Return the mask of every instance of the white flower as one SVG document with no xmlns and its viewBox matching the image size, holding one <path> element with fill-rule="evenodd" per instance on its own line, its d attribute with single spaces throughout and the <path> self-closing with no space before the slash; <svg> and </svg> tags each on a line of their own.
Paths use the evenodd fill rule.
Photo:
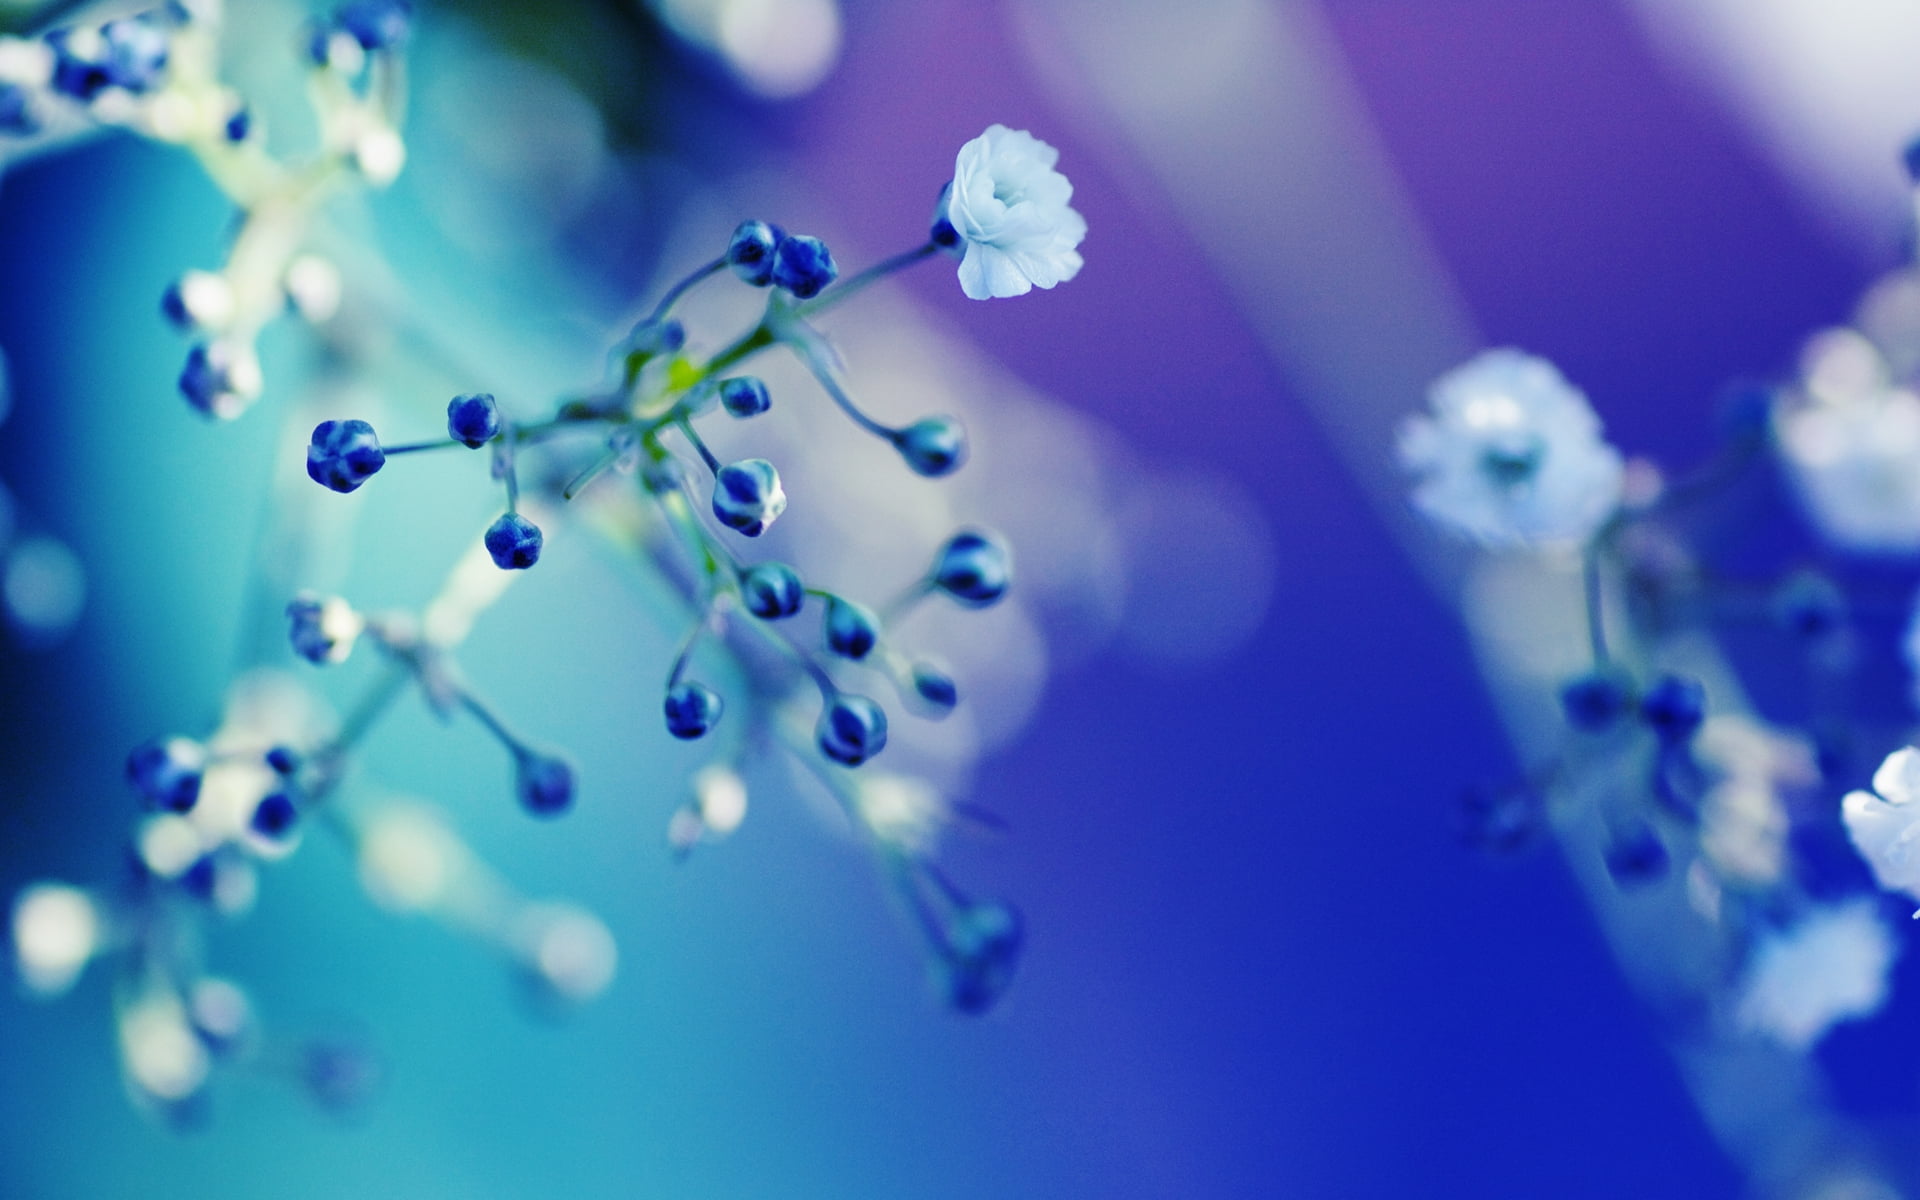
<svg viewBox="0 0 1920 1200">
<path fill-rule="evenodd" d="M 1764 938 L 1755 948 L 1747 967 L 1733 1019 L 1741 1028 L 1764 1034 L 1794 1049 L 1808 1048 L 1838 1021 L 1870 1016 L 1886 1001 L 1888 972 L 1897 952 L 1895 942 L 1868 899 L 1856 899 L 1845 903 L 1815 908 L 1788 929 Z"/>
<path fill-rule="evenodd" d="M 1614 512 L 1622 499 L 1623 466 L 1620 454 L 1600 437 L 1601 424 L 1584 397 L 1548 361 L 1511 349 L 1489 350 L 1437 379 L 1428 397 L 1434 415 L 1416 415 L 1402 427 L 1399 449 L 1402 465 L 1419 478 L 1412 500 L 1427 516 L 1491 547 L 1585 542 Z"/>
<path fill-rule="evenodd" d="M 1034 285 L 1046 289 L 1075 276 L 1084 264 L 1077 248 L 1087 233 L 1086 221 L 1068 205 L 1073 192 L 1070 182 L 1054 168 L 1059 151 L 1024 131 L 1014 131 L 996 123 L 960 149 L 943 214 L 965 246 L 958 274 L 964 293 L 973 300 L 1025 295 Z"/>
<path fill-rule="evenodd" d="M 1882 356 L 1866 338 L 1853 330 L 1831 330 L 1812 339 L 1803 356 L 1801 386 L 1774 413 L 1775 442 L 1812 522 L 1826 539 L 1842 549 L 1876 553 L 1920 552 L 1920 394 L 1894 386 Z"/>
<path fill-rule="evenodd" d="M 1920 900 L 1920 857 L 1913 852 L 1920 839 L 1920 751 L 1906 746 L 1888 756 L 1872 779 L 1873 792 L 1853 791 L 1842 802 L 1843 819 L 1854 847 L 1870 866 L 1881 889 L 1903 892 Z"/>
<path fill-rule="evenodd" d="M 1716 778 L 1700 805 L 1700 849 L 1723 877 L 1751 884 L 1770 884 L 1778 879 L 1784 866 L 1789 821 L 1785 794 L 1813 787 L 1820 779 L 1812 746 L 1802 737 L 1777 731 L 1744 716 L 1721 714 L 1708 719 L 1695 740 L 1697 755 Z"/>
</svg>

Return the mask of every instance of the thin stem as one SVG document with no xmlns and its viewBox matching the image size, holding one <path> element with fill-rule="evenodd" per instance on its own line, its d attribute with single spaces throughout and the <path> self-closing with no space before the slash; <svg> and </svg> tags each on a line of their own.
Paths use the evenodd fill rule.
<svg viewBox="0 0 1920 1200">
<path fill-rule="evenodd" d="M 382 447 L 384 454 L 388 457 L 402 454 L 442 449 L 465 444 L 449 438 L 438 440 Z"/>
<path fill-rule="evenodd" d="M 726 266 L 726 260 L 723 256 L 701 266 L 667 291 L 651 312 L 648 322 L 656 322 L 662 320 L 674 304 L 697 284 L 717 273 Z"/>
<path fill-rule="evenodd" d="M 717 476 L 722 464 L 693 429 L 690 420 L 683 414 L 674 422 L 701 456 L 711 474 Z"/>
<path fill-rule="evenodd" d="M 1590 544 L 1583 553 L 1583 578 L 1586 618 L 1592 655 L 1596 667 L 1604 667 L 1610 662 L 1604 627 L 1603 596 L 1598 547 Z"/>
<path fill-rule="evenodd" d="M 523 741 L 508 728 L 496 713 L 468 689 L 460 687 L 458 699 L 460 703 L 473 715 L 516 757 L 526 753 Z"/>
<path fill-rule="evenodd" d="M 898 431 L 879 423 L 868 416 L 855 405 L 825 366 L 817 362 L 813 356 L 803 355 L 810 371 L 822 387 L 847 416 L 868 432 L 884 440 L 893 441 L 898 435 Z"/>
<path fill-rule="evenodd" d="M 562 491 L 562 499 L 569 501 L 586 485 L 618 461 L 621 452 L 617 449 L 610 447 L 601 457 L 571 480 Z"/>
<path fill-rule="evenodd" d="M 930 240 L 924 244 L 881 261 L 798 306 L 797 311 L 800 315 L 810 315 L 825 311 L 856 294 L 878 280 L 932 256 L 940 248 Z"/>
</svg>

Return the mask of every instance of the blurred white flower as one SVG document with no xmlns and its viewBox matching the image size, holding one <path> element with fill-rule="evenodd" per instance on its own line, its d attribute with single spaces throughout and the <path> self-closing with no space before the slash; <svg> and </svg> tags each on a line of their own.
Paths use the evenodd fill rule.
<svg viewBox="0 0 1920 1200">
<path fill-rule="evenodd" d="M 1812 339 L 1803 353 L 1800 386 L 1775 410 L 1775 440 L 1811 521 L 1828 541 L 1843 549 L 1876 553 L 1910 553 L 1920 549 L 1920 395 L 1895 385 L 1880 352 L 1860 332 L 1846 329 L 1826 331 Z"/>
<path fill-rule="evenodd" d="M 1920 838 L 1920 766 L 1920 751 L 1906 746 L 1888 756 L 1872 778 L 1873 792 L 1853 791 L 1842 800 L 1843 819 L 1854 846 L 1871 867 L 1879 885 L 1885 890 L 1903 892 L 1920 900 L 1920 860 L 1913 851 Z"/>
<path fill-rule="evenodd" d="M 1695 748 L 1700 760 L 1716 777 L 1701 804 L 1701 850 L 1722 878 L 1753 884 L 1776 882 L 1784 866 L 1789 822 L 1785 795 L 1818 784 L 1819 774 L 1813 748 L 1804 737 L 1775 730 L 1744 716 L 1721 714 L 1708 719 L 1696 738 Z"/>
<path fill-rule="evenodd" d="M 1743 980 L 1734 1018 L 1741 1028 L 1760 1033 L 1798 1050 L 1812 1045 L 1836 1022 L 1869 1016 L 1878 1011 L 1886 999 L 1888 971 L 1896 955 L 1895 942 L 1868 898 L 1815 908 L 1789 928 L 1765 938 L 1755 947 Z"/>
<path fill-rule="evenodd" d="M 1506 547 L 1585 542 L 1615 512 L 1622 496 L 1623 466 L 1620 454 L 1600 437 L 1601 425 L 1582 393 L 1569 384 L 1549 361 L 1512 349 L 1489 350 L 1437 379 L 1428 398 L 1434 413 L 1412 416 L 1402 428 L 1399 449 L 1402 465 L 1419 479 L 1412 500 L 1429 517 L 1488 546 Z"/>
<path fill-rule="evenodd" d="M 1065 176 L 1054 170 L 1059 151 L 1029 134 L 995 124 L 960 149 L 943 214 L 963 243 L 964 254 L 958 273 L 964 293 L 973 300 L 1023 295 L 1036 286 L 1047 289 L 1076 275 L 1084 263 L 1077 249 L 1087 232 L 1086 220 L 1068 205 L 1074 189 Z"/>
</svg>

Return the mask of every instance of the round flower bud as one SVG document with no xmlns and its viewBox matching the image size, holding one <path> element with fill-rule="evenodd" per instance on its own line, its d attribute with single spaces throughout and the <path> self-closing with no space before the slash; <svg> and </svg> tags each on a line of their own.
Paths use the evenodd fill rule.
<svg viewBox="0 0 1920 1200">
<path fill-rule="evenodd" d="M 757 537 L 785 511 L 787 500 L 777 472 L 771 463 L 764 459 L 748 459 L 726 465 L 717 472 L 712 497 L 712 511 L 721 523 L 749 537 Z"/>
<path fill-rule="evenodd" d="M 770 409 L 771 401 L 768 391 L 763 381 L 753 376 L 742 376 L 727 379 L 720 384 L 719 393 L 721 404 L 731 416 L 743 419 L 762 414 Z"/>
<path fill-rule="evenodd" d="M 986 607 L 996 602 L 1004 595 L 1011 583 L 1010 552 L 997 535 L 981 531 L 961 531 L 948 540 L 937 555 L 931 579 L 933 585 L 967 607 Z"/>
<path fill-rule="evenodd" d="M 143 14 L 110 21 L 100 31 L 105 43 L 104 65 L 109 84 L 136 93 L 151 90 L 159 84 L 168 61 L 170 47 L 168 33 Z"/>
<path fill-rule="evenodd" d="M 353 0 L 336 11 L 334 21 L 337 27 L 354 38 L 364 50 L 375 51 L 398 46 L 406 40 L 411 30 L 413 5 L 407 0 Z"/>
<path fill-rule="evenodd" d="M 723 708 L 721 697 L 704 685 L 691 681 L 678 684 L 666 694 L 663 706 L 667 729 L 675 737 L 682 740 L 693 740 L 705 736 L 719 721 Z"/>
<path fill-rule="evenodd" d="M 250 110 L 243 106 L 231 115 L 223 127 L 223 133 L 227 140 L 234 143 L 240 143 L 245 141 L 252 129 L 252 119 Z"/>
<path fill-rule="evenodd" d="M 262 837 L 274 842 L 282 841 L 290 835 L 298 821 L 299 813 L 293 801 L 284 791 L 274 791 L 262 798 L 255 808 L 250 823 L 251 829 Z"/>
<path fill-rule="evenodd" d="M 300 754 L 287 745 L 276 745 L 268 750 L 264 757 L 265 764 L 278 775 L 285 777 L 291 776 L 299 770 L 301 763 Z"/>
<path fill-rule="evenodd" d="M 225 340 L 217 340 L 193 346 L 177 382 L 180 391 L 196 409 L 206 415 L 224 420 L 236 417 L 260 394 L 263 382 L 259 361 L 251 347 Z"/>
<path fill-rule="evenodd" d="M 1633 700 L 1627 681 L 1614 671 L 1596 670 L 1572 679 L 1561 688 L 1560 697 L 1564 715 L 1572 728 L 1591 733 L 1603 732 L 1613 727 L 1626 713 Z"/>
<path fill-rule="evenodd" d="M 547 817 L 560 815 L 572 807 L 575 791 L 575 775 L 571 766 L 563 757 L 528 751 L 516 755 L 516 794 L 523 807 L 534 816 Z"/>
<path fill-rule="evenodd" d="M 530 521 L 517 513 L 511 512 L 504 514 L 491 525 L 484 535 L 484 544 L 496 565 L 503 570 L 529 568 L 538 561 L 543 545 L 543 532 Z"/>
<path fill-rule="evenodd" d="M 894 443 L 909 467 L 919 475 L 932 478 L 944 476 L 958 469 L 967 459 L 968 445 L 964 428 L 954 417 L 935 416 L 924 419 L 896 432 L 893 437 Z"/>
<path fill-rule="evenodd" d="M 1661 678 L 1648 691 L 1641 701 L 1641 717 L 1663 741 L 1670 743 L 1684 742 L 1691 737 L 1704 720 L 1706 697 L 1704 686 L 1697 680 L 1686 676 L 1669 675 Z"/>
<path fill-rule="evenodd" d="M 619 351 L 624 357 L 645 359 L 677 353 L 684 345 L 686 337 L 684 326 L 677 320 L 670 319 L 662 320 L 644 319 L 633 326 Z"/>
<path fill-rule="evenodd" d="M 234 297 L 232 288 L 223 274 L 194 270 L 185 273 L 180 280 L 170 285 L 163 294 L 161 306 L 164 315 L 180 332 L 189 333 L 199 330 L 217 331 L 231 323 L 234 310 Z"/>
<path fill-rule="evenodd" d="M 1650 825 L 1641 822 L 1635 828 L 1616 834 L 1604 850 L 1605 865 L 1617 885 L 1625 887 L 1658 879 L 1668 871 L 1670 861 L 1668 852 Z"/>
<path fill-rule="evenodd" d="M 938 715 L 944 716 L 955 708 L 958 702 L 957 686 L 951 676 L 928 662 L 915 662 L 911 668 L 911 683 L 916 694 L 938 711 Z"/>
<path fill-rule="evenodd" d="M 358 636 L 364 627 L 364 620 L 342 599 L 335 597 L 321 597 L 311 593 L 301 593 L 288 603 L 285 611 L 290 623 L 290 640 L 294 652 L 318 666 L 344 661 L 349 655 Z"/>
<path fill-rule="evenodd" d="M 976 1016 L 990 1010 L 1010 985 L 1023 945 L 1023 923 L 1016 909 L 1000 903 L 971 903 L 955 911 L 948 929 L 944 960 L 944 986 L 948 1002 L 958 1011 Z"/>
<path fill-rule="evenodd" d="M 826 646 L 834 654 L 855 661 L 863 659 L 872 651 L 879 637 L 879 619 L 872 611 L 856 603 L 836 596 L 828 600 L 823 626 Z"/>
<path fill-rule="evenodd" d="M 828 758 L 847 766 L 859 766 L 883 750 L 887 740 L 887 721 L 884 711 L 872 701 L 862 696 L 841 694 L 834 697 L 825 707 L 816 729 L 817 744 Z"/>
<path fill-rule="evenodd" d="M 838 268 L 825 244 L 816 238 L 805 236 L 791 236 L 780 241 L 775 250 L 771 282 L 803 300 L 814 297 L 838 277 Z"/>
<path fill-rule="evenodd" d="M 740 585 L 745 607 L 755 616 L 769 620 L 787 618 L 799 612 L 804 602 L 804 588 L 799 576 L 790 566 L 776 562 L 755 564 L 741 574 Z"/>
<path fill-rule="evenodd" d="M 135 748 L 126 761 L 127 780 L 154 807 L 174 812 L 187 812 L 196 805 L 206 764 L 206 752 L 200 744 L 185 738 L 154 739 Z"/>
<path fill-rule="evenodd" d="M 351 493 L 384 467 L 386 458 L 371 426 L 363 420 L 327 420 L 314 428 L 307 455 L 307 472 L 314 481 L 340 493 Z"/>
<path fill-rule="evenodd" d="M 737 226 L 731 237 L 725 256 L 728 264 L 739 278 L 756 287 L 765 287 L 773 281 L 775 252 L 785 236 L 779 227 L 759 220 L 747 220 Z"/>
<path fill-rule="evenodd" d="M 480 448 L 499 434 L 502 424 L 497 402 L 491 394 L 482 393 L 455 396 L 448 404 L 447 417 L 449 436 L 469 448 Z"/>
</svg>

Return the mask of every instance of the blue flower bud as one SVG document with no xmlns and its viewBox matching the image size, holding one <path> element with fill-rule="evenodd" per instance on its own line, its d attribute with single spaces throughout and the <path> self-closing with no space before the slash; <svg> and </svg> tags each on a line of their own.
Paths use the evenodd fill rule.
<svg viewBox="0 0 1920 1200">
<path fill-rule="evenodd" d="M 721 404 L 731 416 L 743 419 L 762 414 L 771 408 L 771 399 L 763 380 L 753 376 L 741 376 L 727 379 L 721 383 L 719 391 Z"/>
<path fill-rule="evenodd" d="M 526 751 L 516 755 L 516 793 L 521 804 L 532 815 L 543 817 L 557 816 L 572 807 L 575 791 L 575 774 L 570 764 L 559 756 Z"/>
<path fill-rule="evenodd" d="M 677 353 L 684 345 L 686 337 L 684 326 L 676 319 L 659 320 L 644 319 L 634 325 L 621 347 L 621 352 L 624 356 L 644 359 Z"/>
<path fill-rule="evenodd" d="M 838 277 L 838 268 L 825 244 L 818 239 L 808 236 L 790 236 L 781 240 L 775 249 L 772 282 L 802 301 L 815 296 Z"/>
<path fill-rule="evenodd" d="M 964 255 L 964 240 L 949 219 L 948 214 L 952 186 L 950 182 L 941 189 L 930 224 L 930 239 L 934 245 L 956 256 Z"/>
<path fill-rule="evenodd" d="M 8 83 L 0 83 L 0 134 L 28 135 L 36 131 L 39 123 L 34 114 L 27 91 L 22 87 Z"/>
<path fill-rule="evenodd" d="M 748 220 L 737 226 L 731 237 L 725 256 L 728 264 L 739 278 L 756 287 L 766 287 L 773 279 L 775 254 L 785 235 L 779 227 L 762 221 Z"/>
<path fill-rule="evenodd" d="M 455 396 L 449 403 L 447 410 L 447 424 L 450 437 L 470 448 L 480 448 L 500 433 L 502 422 L 497 403 L 491 394 L 481 393 Z"/>
<path fill-rule="evenodd" d="M 942 477 L 954 471 L 966 462 L 968 445 L 964 427 L 954 417 L 934 416 L 919 421 L 894 434 L 894 443 L 910 468 L 919 475 L 930 477 Z"/>
<path fill-rule="evenodd" d="M 106 46 L 105 67 L 109 84 L 137 93 L 148 91 L 158 84 L 167 64 L 170 46 L 168 34 L 146 17 L 137 15 L 108 22 L 101 30 Z"/>
<path fill-rule="evenodd" d="M 1606 867 L 1617 885 L 1624 887 L 1655 880 L 1665 875 L 1671 863 L 1668 852 L 1650 825 L 1642 822 L 1631 829 L 1617 833 L 1611 840 L 1603 853 Z"/>
<path fill-rule="evenodd" d="M 197 802 L 206 761 L 205 749 L 196 742 L 183 738 L 154 739 L 135 748 L 126 760 L 127 779 L 149 804 L 161 809 L 183 813 L 191 810 Z"/>
<path fill-rule="evenodd" d="M 230 116 L 224 127 L 224 134 L 228 141 L 235 143 L 244 142 L 253 128 L 250 111 L 243 106 Z"/>
<path fill-rule="evenodd" d="M 916 694 L 939 711 L 938 715 L 944 715 L 954 709 L 958 702 L 957 684 L 948 674 L 931 664 L 923 661 L 914 663 L 911 668 L 911 683 Z"/>
<path fill-rule="evenodd" d="M 999 903 L 971 903 L 954 912 L 947 933 L 944 961 L 944 982 L 947 1001 L 957 1010 L 974 1016 L 990 1010 L 1010 986 L 1024 941 L 1023 923 L 1017 910 Z"/>
<path fill-rule="evenodd" d="M 1910 181 L 1920 185 L 1920 138 L 1916 138 L 1908 143 L 1902 151 L 1902 162 Z"/>
<path fill-rule="evenodd" d="M 543 535 L 539 527 L 516 512 L 503 513 L 484 534 L 484 544 L 496 565 L 503 570 L 529 568 L 538 561 L 543 545 Z"/>
<path fill-rule="evenodd" d="M 856 661 L 863 659 L 872 651 L 879 637 L 879 619 L 870 609 L 851 601 L 836 596 L 829 598 L 823 623 L 826 647 L 834 654 Z"/>
<path fill-rule="evenodd" d="M 668 730 L 674 737 L 684 740 L 692 740 L 705 736 L 719 721 L 724 705 L 719 695 L 701 684 L 689 681 L 677 685 L 666 694 L 663 709 Z"/>
<path fill-rule="evenodd" d="M 1847 625 L 1848 613 L 1845 595 L 1831 578 L 1813 571 L 1804 571 L 1795 574 L 1780 585 L 1773 597 L 1774 616 L 1782 629 L 1793 637 L 1808 641 L 1820 641 L 1842 632 Z"/>
<path fill-rule="evenodd" d="M 276 745 L 266 752 L 265 761 L 269 768 L 280 776 L 290 776 L 297 772 L 301 764 L 300 755 L 290 747 L 283 745 Z"/>
<path fill-rule="evenodd" d="M 386 457 L 371 426 L 361 419 L 324 421 L 314 429 L 307 454 L 307 473 L 311 479 L 337 492 L 350 494 L 385 466 Z"/>
<path fill-rule="evenodd" d="M 860 765 L 884 750 L 887 739 L 887 721 L 884 711 L 872 701 L 862 696 L 841 694 L 833 697 L 824 709 L 816 729 L 817 744 L 827 757 L 846 766 Z"/>
<path fill-rule="evenodd" d="M 983 531 L 961 531 L 948 540 L 937 555 L 931 579 L 933 585 L 967 607 L 986 607 L 1000 600 L 1011 584 L 1010 551 L 997 535 Z"/>
<path fill-rule="evenodd" d="M 347 658 L 362 627 L 361 618 L 343 601 L 334 597 L 322 597 L 304 591 L 287 604 L 285 611 L 290 623 L 290 643 L 296 653 L 317 666 L 341 662 Z"/>
<path fill-rule="evenodd" d="M 1669 675 L 1659 679 L 1648 691 L 1641 701 L 1641 717 L 1665 743 L 1686 742 L 1704 721 L 1706 697 L 1703 685 L 1698 680 L 1685 676 Z"/>
<path fill-rule="evenodd" d="M 285 792 L 275 791 L 262 798 L 255 808 L 250 823 L 252 830 L 262 837 L 274 842 L 282 841 L 290 835 L 298 821 L 299 813 L 292 799 Z"/>
<path fill-rule="evenodd" d="M 334 24 L 355 39 L 364 50 L 373 51 L 399 46 L 406 40 L 411 30 L 412 4 L 406 0 L 354 0 L 339 9 L 334 16 Z"/>
<path fill-rule="evenodd" d="M 726 465 L 717 472 L 712 497 L 712 511 L 721 523 L 749 537 L 757 537 L 785 511 L 787 500 L 776 470 L 771 463 L 763 459 L 748 459 Z"/>
<path fill-rule="evenodd" d="M 301 1079 L 310 1096 L 323 1108 L 336 1113 L 349 1112 L 365 1104 L 379 1087 L 383 1074 L 380 1061 L 371 1049 L 358 1041 L 342 1039 L 326 1039 L 306 1043 L 301 1052 Z"/>
<path fill-rule="evenodd" d="M 236 348 L 228 343 L 198 343 L 191 349 L 178 381 L 179 390 L 198 411 L 215 418 L 230 419 L 238 415 L 260 391 L 258 362 L 247 348 Z"/>
<path fill-rule="evenodd" d="M 1560 698 L 1565 719 L 1574 729 L 1591 733 L 1603 732 L 1613 727 L 1625 716 L 1633 701 L 1628 681 L 1617 672 L 1598 669 L 1568 681 L 1561 689 Z"/>
<path fill-rule="evenodd" d="M 85 103 L 89 102 L 113 83 L 112 77 L 105 60 L 83 57 L 74 50 L 68 30 L 56 30 L 45 38 L 46 43 L 56 54 L 53 73 L 50 81 L 52 89 Z"/>
<path fill-rule="evenodd" d="M 797 573 L 789 566 L 776 562 L 765 562 L 750 567 L 741 574 L 740 585 L 745 607 L 755 616 L 769 620 L 787 618 L 799 612 L 804 602 L 804 587 Z"/>
</svg>

